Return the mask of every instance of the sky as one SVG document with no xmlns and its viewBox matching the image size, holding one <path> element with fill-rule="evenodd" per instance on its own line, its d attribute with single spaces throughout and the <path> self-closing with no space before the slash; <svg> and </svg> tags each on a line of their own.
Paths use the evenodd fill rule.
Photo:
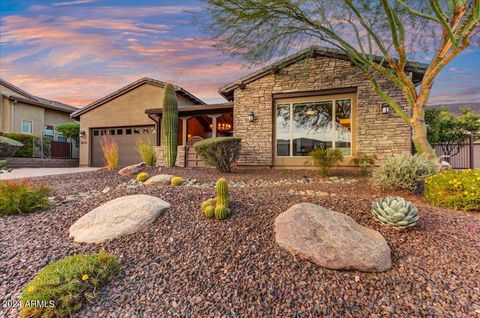
<svg viewBox="0 0 480 318">
<path fill-rule="evenodd" d="M 121 0 L 60 0 L 46 1 L 0 0 L 0 76 L 15 85 L 35 95 L 81 107 L 142 77 L 150 77 L 179 85 L 204 101 L 212 103 L 225 101 L 216 91 L 222 86 L 259 68 L 249 66 L 242 61 L 223 54 L 212 47 L 214 43 L 193 21 L 192 12 L 200 10 L 200 2 L 192 0 L 163 1 Z M 436 80 L 430 100 L 430 104 L 471 103 L 480 102 L 480 50 L 478 44 L 469 48 L 446 67 Z"/>
</svg>

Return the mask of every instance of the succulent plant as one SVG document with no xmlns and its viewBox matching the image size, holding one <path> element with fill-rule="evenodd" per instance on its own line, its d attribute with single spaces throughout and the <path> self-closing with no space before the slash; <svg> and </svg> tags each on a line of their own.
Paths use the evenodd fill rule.
<svg viewBox="0 0 480 318">
<path fill-rule="evenodd" d="M 204 211 L 204 215 L 208 218 L 214 218 L 215 216 L 215 207 L 213 205 L 209 205 L 202 211 Z"/>
<path fill-rule="evenodd" d="M 216 188 L 217 196 L 216 206 L 223 206 L 228 208 L 229 206 L 229 198 L 228 185 L 226 179 L 222 178 L 218 179 L 218 180 L 216 184 Z"/>
<path fill-rule="evenodd" d="M 139 182 L 144 182 L 149 179 L 149 175 L 147 173 L 143 172 L 139 173 L 136 177 L 136 180 Z"/>
<path fill-rule="evenodd" d="M 175 89 L 172 84 L 167 84 L 164 91 L 163 102 L 163 111 L 162 124 L 163 132 L 162 136 L 163 138 L 163 142 L 164 158 L 165 166 L 170 167 L 174 167 L 176 162 L 178 141 L 178 107 Z"/>
<path fill-rule="evenodd" d="M 216 198 L 211 198 L 206 200 L 201 203 L 201 208 L 204 213 L 206 209 L 209 206 L 215 207 L 216 202 Z"/>
<path fill-rule="evenodd" d="M 222 220 L 228 217 L 230 213 L 230 209 L 224 206 L 220 205 L 221 206 L 216 206 L 215 210 L 214 211 L 215 218 L 219 220 Z"/>
<path fill-rule="evenodd" d="M 399 197 L 393 197 L 390 196 L 373 201 L 372 206 L 372 213 L 377 221 L 384 225 L 392 227 L 401 230 L 414 226 L 418 222 L 417 208 L 411 202 Z"/>
<path fill-rule="evenodd" d="M 183 184 L 184 181 L 183 178 L 182 178 L 178 176 L 174 176 L 171 180 L 171 185 L 174 186 L 178 186 L 182 184 Z"/>
</svg>

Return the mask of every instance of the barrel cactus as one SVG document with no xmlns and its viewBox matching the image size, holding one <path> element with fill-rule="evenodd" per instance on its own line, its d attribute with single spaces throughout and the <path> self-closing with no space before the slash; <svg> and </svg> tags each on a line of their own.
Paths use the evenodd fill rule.
<svg viewBox="0 0 480 318">
<path fill-rule="evenodd" d="M 219 220 L 222 220 L 228 217 L 230 213 L 230 209 L 222 205 L 218 206 L 217 205 L 214 211 L 215 218 Z"/>
<path fill-rule="evenodd" d="M 143 172 L 139 173 L 136 177 L 136 180 L 139 182 L 144 182 L 149 179 L 149 175 L 145 172 Z"/>
<path fill-rule="evenodd" d="M 204 209 L 204 213 L 205 217 L 210 218 L 214 218 L 215 216 L 215 207 L 213 205 L 209 205 Z"/>
<path fill-rule="evenodd" d="M 183 184 L 184 182 L 183 178 L 182 178 L 178 176 L 174 176 L 171 180 L 171 185 L 174 186 L 178 186 Z"/>
<path fill-rule="evenodd" d="M 372 207 L 372 213 L 377 221 L 384 225 L 392 227 L 401 230 L 414 226 L 418 222 L 417 208 L 411 202 L 399 197 L 393 197 L 389 196 L 389 197 L 379 199 L 373 202 Z"/>
<path fill-rule="evenodd" d="M 222 178 L 219 178 L 216 184 L 217 200 L 216 205 L 219 206 L 229 207 L 229 198 L 228 185 L 226 179 Z"/>
<path fill-rule="evenodd" d="M 162 124 L 163 132 L 162 136 L 163 140 L 163 146 L 164 158 L 165 166 L 170 167 L 174 167 L 176 162 L 178 141 L 178 108 L 176 94 L 173 85 L 167 84 L 164 91 L 163 102 L 163 111 Z"/>
<path fill-rule="evenodd" d="M 208 207 L 212 207 L 213 209 L 214 210 L 216 202 L 216 198 L 211 198 L 206 200 L 201 203 L 201 209 L 207 217 L 213 217 L 213 215 L 211 216 L 207 216 L 207 211 L 206 211 Z"/>
</svg>

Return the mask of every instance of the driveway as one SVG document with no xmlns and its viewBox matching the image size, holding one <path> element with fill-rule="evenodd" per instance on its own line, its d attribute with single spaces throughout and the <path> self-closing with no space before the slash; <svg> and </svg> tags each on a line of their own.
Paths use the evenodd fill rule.
<svg viewBox="0 0 480 318">
<path fill-rule="evenodd" d="M 21 168 L 15 169 L 10 172 L 4 172 L 0 174 L 0 180 L 5 180 L 23 178 L 37 177 L 54 175 L 63 174 L 68 174 L 84 172 L 93 171 L 100 169 L 101 168 L 85 167 L 75 167 L 71 168 Z"/>
</svg>

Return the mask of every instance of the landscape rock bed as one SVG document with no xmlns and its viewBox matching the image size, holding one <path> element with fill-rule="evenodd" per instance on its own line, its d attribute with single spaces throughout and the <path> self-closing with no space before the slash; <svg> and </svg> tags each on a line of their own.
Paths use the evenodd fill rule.
<svg viewBox="0 0 480 318">
<path fill-rule="evenodd" d="M 283 317 L 354 316 L 453 316 L 474 317 L 480 314 L 480 282 L 477 262 L 480 258 L 480 215 L 432 207 L 424 203 L 420 198 L 396 192 L 415 203 L 419 210 L 420 221 L 417 227 L 401 232 L 382 227 L 371 217 L 371 201 L 391 193 L 374 190 L 363 178 L 354 184 L 313 182 L 252 187 L 230 187 L 232 215 L 224 221 L 206 219 L 199 208 L 200 202 L 216 194 L 213 187 L 157 186 L 115 189 L 118 185 L 131 180 L 113 172 L 102 171 L 34 179 L 53 186 L 55 195 L 66 196 L 94 190 L 101 194 L 55 206 L 46 211 L 28 215 L 0 218 L 0 299 L 17 300 L 21 289 L 44 265 L 68 255 L 104 250 L 122 258 L 122 272 L 101 291 L 101 295 L 92 304 L 88 304 L 76 317 L 244 317 L 271 316 Z M 301 202 L 311 202 L 348 215 L 360 224 L 378 231 L 385 237 L 392 251 L 392 269 L 382 273 L 326 270 L 309 262 L 298 260 L 275 244 L 273 226 L 275 217 L 293 205 Z M 146 194 L 156 196 L 172 204 L 155 222 L 142 231 L 100 244 L 78 244 L 68 237 L 68 227 L 86 213 L 108 201 L 129 194 Z M 305 177 L 319 179 L 314 171 L 246 171 L 225 176 L 229 182 L 256 179 L 274 180 Z M 165 169 L 150 169 L 149 174 L 167 173 L 205 184 L 215 180 L 221 175 L 211 170 Z M 19 314 L 17 308 L 0 308 L 0 316 L 14 317 Z M 308 190 L 329 195 L 307 195 Z M 290 189 L 299 194 L 289 194 Z M 110 191 L 101 193 L 108 186 Z"/>
</svg>

